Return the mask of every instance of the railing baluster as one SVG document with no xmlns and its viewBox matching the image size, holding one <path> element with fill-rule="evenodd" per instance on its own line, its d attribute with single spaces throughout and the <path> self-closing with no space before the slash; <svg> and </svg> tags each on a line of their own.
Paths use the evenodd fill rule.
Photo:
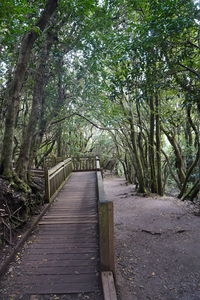
<svg viewBox="0 0 200 300">
<path fill-rule="evenodd" d="M 99 158 L 94 156 L 90 156 L 86 157 L 73 157 L 72 160 L 72 167 L 73 171 L 87 171 L 91 170 L 95 171 L 96 170 L 100 170 Z"/>
</svg>

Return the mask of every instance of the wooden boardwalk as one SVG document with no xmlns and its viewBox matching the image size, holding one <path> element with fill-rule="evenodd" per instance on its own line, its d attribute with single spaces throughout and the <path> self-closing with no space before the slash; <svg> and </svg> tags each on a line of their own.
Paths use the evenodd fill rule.
<svg viewBox="0 0 200 300">
<path fill-rule="evenodd" d="M 12 285 L 13 293 L 29 295 L 56 294 L 65 294 L 87 292 L 97 292 L 101 290 L 100 274 L 99 269 L 99 252 L 98 223 L 97 202 L 96 179 L 95 172 L 81 172 L 73 173 L 58 195 L 55 201 L 51 207 L 39 222 L 38 229 L 33 240 L 27 243 L 19 265 L 18 266 L 17 275 L 14 276 Z"/>
</svg>

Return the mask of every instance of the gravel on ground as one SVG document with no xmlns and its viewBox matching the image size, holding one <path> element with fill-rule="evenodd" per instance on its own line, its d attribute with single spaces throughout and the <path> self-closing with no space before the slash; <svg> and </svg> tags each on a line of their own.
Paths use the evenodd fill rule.
<svg viewBox="0 0 200 300">
<path fill-rule="evenodd" d="M 154 195 L 150 197 L 136 194 L 132 185 L 126 185 L 125 180 L 115 177 L 109 177 L 104 179 L 104 184 L 107 198 L 114 201 L 116 258 L 117 270 L 117 287 L 120 300 L 196 300 L 200 299 L 200 217 L 193 214 L 193 207 L 182 201 L 172 197 Z"/>
</svg>

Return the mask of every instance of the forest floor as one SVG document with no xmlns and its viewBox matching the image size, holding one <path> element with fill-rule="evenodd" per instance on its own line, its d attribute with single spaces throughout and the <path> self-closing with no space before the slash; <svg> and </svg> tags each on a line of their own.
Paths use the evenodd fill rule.
<svg viewBox="0 0 200 300">
<path fill-rule="evenodd" d="M 136 194 L 132 185 L 126 185 L 125 180 L 114 177 L 108 177 L 104 179 L 105 190 L 108 198 L 114 200 L 115 226 L 116 260 L 117 270 L 117 287 L 120 300 L 182 300 L 196 300 L 200 299 L 200 253 L 199 249 L 200 241 L 200 217 L 195 215 L 195 208 L 188 203 L 182 202 L 176 198 L 164 196 L 160 197 L 156 196 L 144 197 Z"/>
</svg>

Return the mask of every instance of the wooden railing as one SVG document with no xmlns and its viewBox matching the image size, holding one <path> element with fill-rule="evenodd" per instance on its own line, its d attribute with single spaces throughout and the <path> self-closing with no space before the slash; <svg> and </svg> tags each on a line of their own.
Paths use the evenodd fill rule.
<svg viewBox="0 0 200 300">
<path fill-rule="evenodd" d="M 44 170 L 42 169 L 31 169 L 31 175 L 34 177 L 38 177 L 43 178 L 44 176 Z"/>
<path fill-rule="evenodd" d="M 104 190 L 103 184 L 102 175 L 101 171 L 97 171 L 97 193 L 98 197 L 99 217 L 99 223 L 100 245 L 100 254 L 101 270 L 104 271 L 109 271 L 113 272 L 114 275 L 115 273 L 115 262 L 114 239 L 114 223 L 113 206 L 113 202 L 111 201 L 106 200 L 106 196 Z M 100 170 L 100 165 L 99 168 Z"/>
<path fill-rule="evenodd" d="M 72 159 L 73 171 L 88 171 L 97 170 L 97 160 L 99 163 L 99 159 L 97 157 L 93 156 L 86 156 L 84 157 L 73 157 Z"/>
<path fill-rule="evenodd" d="M 65 160 L 64 161 L 59 163 L 55 166 L 50 169 L 45 169 L 45 193 L 47 203 L 52 201 L 63 186 L 65 182 L 71 173 L 72 171 L 72 161 L 70 158 Z"/>
<path fill-rule="evenodd" d="M 97 181 L 98 210 L 99 216 L 99 230 L 100 252 L 101 273 L 102 277 L 102 283 L 104 295 L 104 299 L 117 300 L 117 299 L 113 275 L 115 275 L 115 262 L 114 239 L 114 225 L 113 206 L 113 202 L 106 199 L 106 196 L 104 191 L 102 173 L 100 166 L 99 157 L 73 157 L 72 159 L 68 159 L 58 164 L 54 167 L 50 169 L 46 169 L 45 172 L 46 199 L 48 202 L 52 201 L 65 183 L 67 179 L 70 175 L 72 171 L 96 171 Z"/>
<path fill-rule="evenodd" d="M 48 157 L 46 158 L 44 163 L 45 167 L 50 168 L 54 167 L 55 166 L 59 163 L 63 161 L 65 159 L 62 157 Z"/>
</svg>

